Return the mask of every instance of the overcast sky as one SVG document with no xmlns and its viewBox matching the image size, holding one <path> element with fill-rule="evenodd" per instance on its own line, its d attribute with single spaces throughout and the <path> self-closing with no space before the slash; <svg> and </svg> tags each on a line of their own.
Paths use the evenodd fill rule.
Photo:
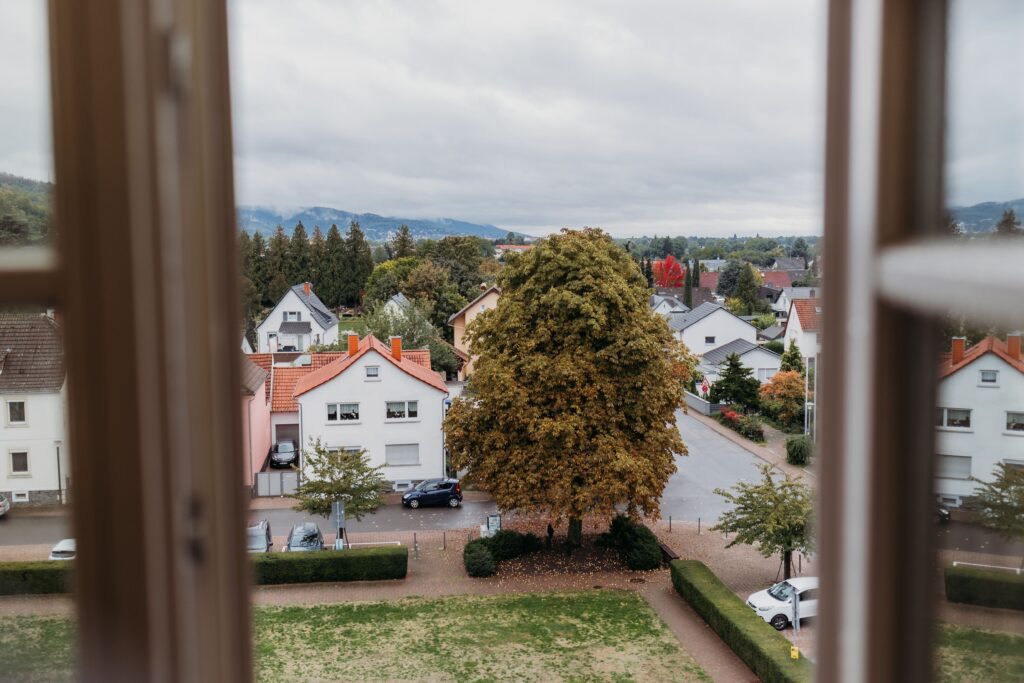
<svg viewBox="0 0 1024 683">
<path fill-rule="evenodd" d="M 815 234 L 820 232 L 823 145 L 825 0 L 684 0 L 612 2 L 593 0 L 475 0 L 337 1 L 230 0 L 237 193 L 239 203 L 286 207 L 317 205 L 406 217 L 451 217 L 541 234 L 565 226 L 602 226 L 617 234 Z M 950 203 L 965 204 L 1024 196 L 1024 52 L 1024 4 L 1018 0 L 957 0 L 954 11 L 950 93 L 953 102 L 948 171 Z M 0 11 L 0 169 L 44 180 L 51 175 L 43 0 L 1 0 Z"/>
</svg>

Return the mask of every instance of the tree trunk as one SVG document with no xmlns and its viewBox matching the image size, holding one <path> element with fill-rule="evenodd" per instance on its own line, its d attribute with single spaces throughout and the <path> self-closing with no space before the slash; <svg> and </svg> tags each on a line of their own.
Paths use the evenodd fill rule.
<svg viewBox="0 0 1024 683">
<path fill-rule="evenodd" d="M 792 572 L 792 550 L 785 550 L 783 555 L 784 573 L 784 580 L 791 578 Z"/>
<path fill-rule="evenodd" d="M 568 523 L 567 544 L 570 550 L 580 547 L 582 543 L 582 519 L 571 518 Z"/>
</svg>

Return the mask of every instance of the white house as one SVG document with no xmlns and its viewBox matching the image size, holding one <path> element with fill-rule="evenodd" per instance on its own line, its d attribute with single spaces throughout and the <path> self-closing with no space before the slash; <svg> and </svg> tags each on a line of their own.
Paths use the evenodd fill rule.
<svg viewBox="0 0 1024 683">
<path fill-rule="evenodd" d="M 781 356 L 758 345 L 743 339 L 737 339 L 705 353 L 701 358 L 698 367 L 698 372 L 707 378 L 710 384 L 716 382 L 728 356 L 736 353 L 739 357 L 742 365 L 752 370 L 754 376 L 763 384 L 779 371 L 781 363 Z"/>
<path fill-rule="evenodd" d="M 777 300 L 772 304 L 771 308 L 776 317 L 783 320 L 788 317 L 791 304 L 794 299 L 817 299 L 820 295 L 820 287 L 783 287 Z"/>
<path fill-rule="evenodd" d="M 388 299 L 384 305 L 384 310 L 394 319 L 395 316 L 404 316 L 406 308 L 412 303 L 405 295 L 399 292 Z"/>
<path fill-rule="evenodd" d="M 356 335 L 349 335 L 348 354 L 297 380 L 293 395 L 298 405 L 301 442 L 306 448 L 312 439 L 319 439 L 329 449 L 366 450 L 372 465 L 384 465 L 384 477 L 397 485 L 446 475 L 442 423 L 448 395 L 446 384 L 439 375 L 402 353 L 401 337 L 391 338 L 389 347 L 369 334 L 360 341 Z"/>
<path fill-rule="evenodd" d="M 791 301 L 789 313 L 787 317 L 785 333 L 783 339 L 785 347 L 788 349 L 791 341 L 795 341 L 805 361 L 805 365 L 809 368 L 815 366 L 815 360 L 820 353 L 820 342 L 818 336 L 821 314 L 821 304 L 819 299 L 795 299 Z"/>
<path fill-rule="evenodd" d="M 991 482 L 994 467 L 1001 462 L 1018 467 L 1024 467 L 1024 360 L 1021 353 L 1021 334 L 1017 332 L 1007 336 L 1006 341 L 990 336 L 967 350 L 964 338 L 954 338 L 950 354 L 940 362 L 936 414 L 936 468 L 935 491 L 940 501 L 951 506 L 960 506 L 965 496 L 971 495 L 978 485 L 971 477 Z"/>
<path fill-rule="evenodd" d="M 668 323 L 676 338 L 683 342 L 695 354 L 702 355 L 718 347 L 738 339 L 745 340 L 755 345 L 757 340 L 757 330 L 753 325 L 741 319 L 719 304 L 706 302 L 685 313 L 671 313 L 668 318 Z"/>
<path fill-rule="evenodd" d="M 3 412 L 0 422 L 0 490 L 13 505 L 45 505 L 65 502 L 71 475 L 67 448 L 66 387 L 62 341 L 56 322 L 46 314 L 0 313 L 0 408 Z"/>
<path fill-rule="evenodd" d="M 332 344 L 338 340 L 338 319 L 314 293 L 309 282 L 292 286 L 257 328 L 258 353 L 270 353 L 278 351 L 306 351 L 311 344 Z"/>
<path fill-rule="evenodd" d="M 650 296 L 649 304 L 653 312 L 667 318 L 673 313 L 687 313 L 690 309 L 684 303 L 674 296 L 666 294 L 661 294 L 655 293 Z"/>
</svg>

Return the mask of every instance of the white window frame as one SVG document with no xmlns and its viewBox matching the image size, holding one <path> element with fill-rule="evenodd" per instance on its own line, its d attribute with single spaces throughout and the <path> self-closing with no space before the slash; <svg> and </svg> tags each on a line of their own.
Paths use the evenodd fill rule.
<svg viewBox="0 0 1024 683">
<path fill-rule="evenodd" d="M 385 444 L 384 463 L 386 467 L 416 467 L 422 465 L 419 443 L 401 443 L 397 444 Z M 387 448 L 398 446 L 416 446 L 416 463 L 411 463 L 393 464 L 388 462 Z"/>
<path fill-rule="evenodd" d="M 400 400 L 396 401 L 385 401 L 385 422 L 416 422 L 420 421 L 419 400 Z M 389 404 L 403 404 L 402 417 L 389 417 Z M 416 404 L 416 416 L 410 416 L 410 404 Z"/>
<path fill-rule="evenodd" d="M 8 427 L 24 427 L 28 426 L 28 401 L 24 398 L 13 398 L 5 400 L 5 422 Z M 11 405 L 21 403 L 24 417 L 24 419 L 20 421 L 12 421 L 10 415 Z"/>
<path fill-rule="evenodd" d="M 376 365 L 369 365 L 365 367 L 365 381 L 380 381 L 380 366 Z M 373 372 L 371 375 L 371 369 Z"/>
<path fill-rule="evenodd" d="M 31 449 L 27 447 L 13 447 L 8 449 L 7 468 L 8 476 L 12 478 L 32 478 L 32 462 Z M 14 466 L 14 454 L 25 453 L 26 470 L 22 472 L 15 471 Z"/>
<path fill-rule="evenodd" d="M 1019 436 L 1024 437 L 1024 410 L 1009 410 L 1005 412 L 1004 430 L 1003 433 L 1010 436 Z M 1022 429 L 1010 429 L 1010 415 L 1018 415 L 1022 419 L 1016 423 L 1022 425 Z"/>
<path fill-rule="evenodd" d="M 11 502 L 14 503 L 26 503 L 30 502 L 30 492 L 26 490 L 21 491 L 12 491 Z"/>
<path fill-rule="evenodd" d="M 986 388 L 999 388 L 999 370 L 993 370 L 983 369 L 979 371 L 979 375 L 978 386 Z M 990 381 L 986 380 L 985 377 L 986 373 L 994 373 L 994 379 Z"/>
<path fill-rule="evenodd" d="M 301 311 L 283 311 L 283 322 L 301 322 Z"/>
<path fill-rule="evenodd" d="M 326 421 L 328 425 L 348 425 L 357 424 L 361 423 L 360 403 L 356 402 L 328 402 L 325 406 Z M 342 413 L 341 406 L 351 406 L 353 405 L 356 407 L 356 416 L 354 419 L 344 418 L 341 417 Z M 338 416 L 336 419 L 330 419 L 330 410 L 333 405 Z"/>
<path fill-rule="evenodd" d="M 942 425 L 936 425 L 936 429 L 942 431 L 965 432 L 971 432 L 974 428 L 974 424 L 973 409 L 965 408 L 936 406 L 936 410 L 942 411 Z M 949 410 L 963 411 L 968 413 L 968 421 L 969 425 L 965 427 L 949 425 Z"/>
</svg>

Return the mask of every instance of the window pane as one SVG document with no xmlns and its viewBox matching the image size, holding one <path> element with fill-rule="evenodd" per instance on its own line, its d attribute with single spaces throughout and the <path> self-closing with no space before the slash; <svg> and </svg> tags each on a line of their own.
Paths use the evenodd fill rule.
<svg viewBox="0 0 1024 683">
<path fill-rule="evenodd" d="M 0 90 L 4 93 L 0 101 L 0 237 L 0 247 L 47 246 L 51 244 L 53 191 L 52 149 L 49 83 L 47 4 L 44 0 L 5 0 L 0 6 Z"/>
<path fill-rule="evenodd" d="M 414 401 L 410 401 L 408 404 L 408 417 L 413 418 L 418 417 L 418 402 Z"/>
<path fill-rule="evenodd" d="M 947 409 L 947 427 L 968 428 L 971 426 L 971 411 L 963 409 Z"/>
<path fill-rule="evenodd" d="M 12 423 L 22 423 L 26 422 L 25 403 L 22 401 L 13 401 L 8 404 L 8 411 L 9 421 Z"/>
<path fill-rule="evenodd" d="M 386 417 L 389 419 L 394 419 L 403 418 L 406 416 L 405 409 L 405 402 L 388 402 L 386 405 Z"/>
<path fill-rule="evenodd" d="M 348 404 L 339 404 L 340 418 L 343 420 L 359 420 L 359 404 L 350 403 Z"/>
<path fill-rule="evenodd" d="M 338 404 L 328 404 L 327 409 L 327 419 L 330 421 L 336 421 L 338 418 Z"/>
<path fill-rule="evenodd" d="M 419 465 L 419 448 L 418 444 L 401 444 L 399 445 L 387 445 L 385 455 L 387 466 Z"/>
<path fill-rule="evenodd" d="M 1024 412 L 1009 412 L 1007 415 L 1006 429 L 1012 431 L 1020 431 L 1024 432 Z"/>
</svg>

